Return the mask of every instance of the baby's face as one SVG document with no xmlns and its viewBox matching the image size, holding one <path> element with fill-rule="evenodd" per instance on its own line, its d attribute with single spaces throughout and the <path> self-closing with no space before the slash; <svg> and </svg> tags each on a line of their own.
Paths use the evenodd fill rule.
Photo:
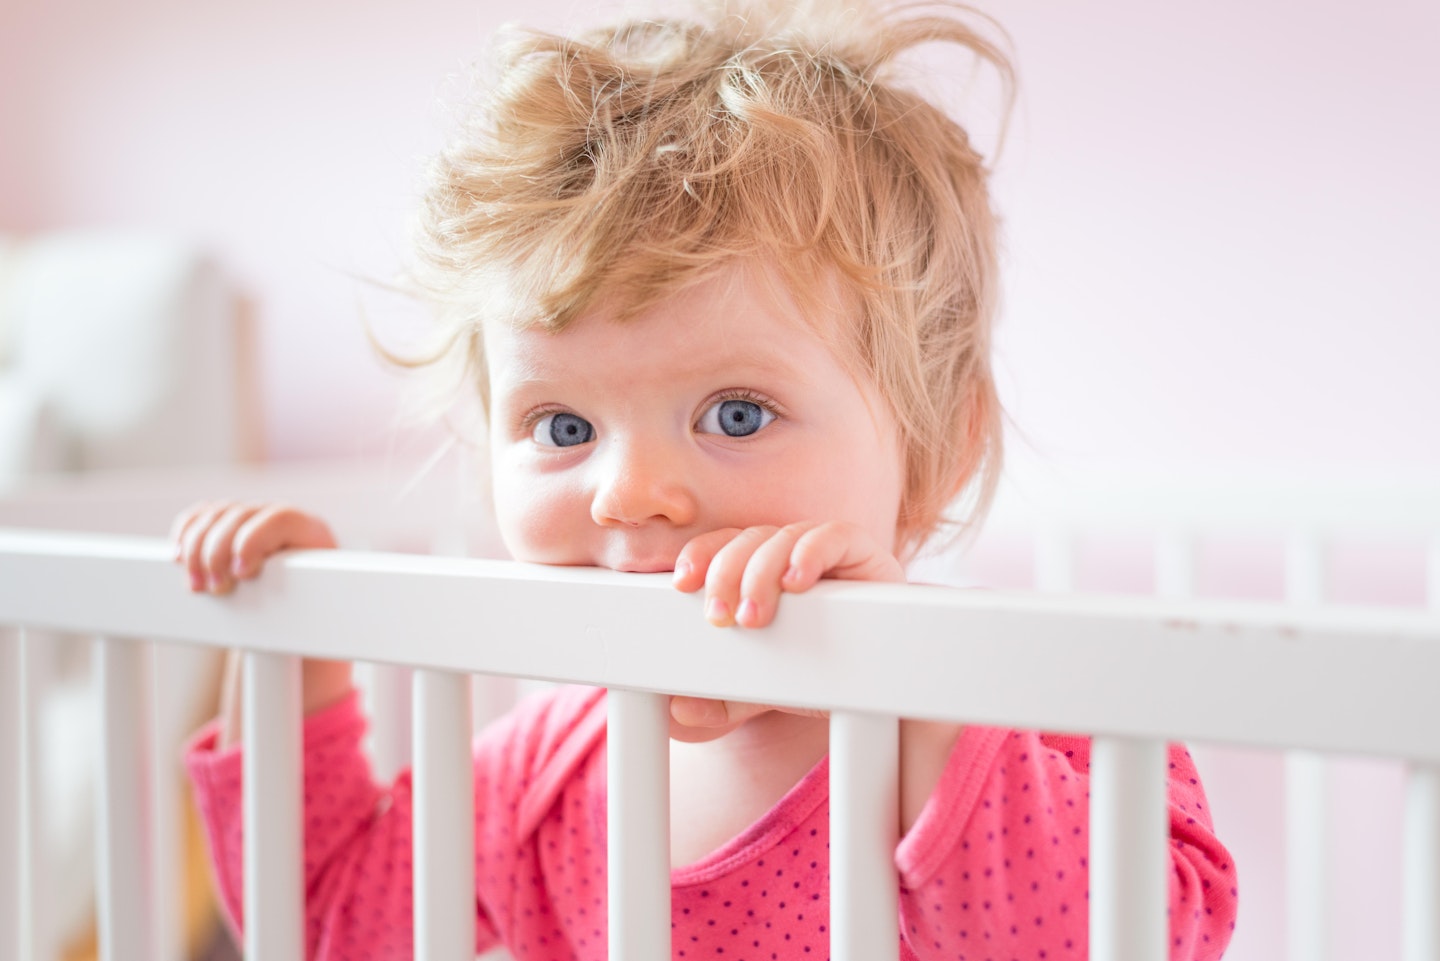
<svg viewBox="0 0 1440 961">
<path fill-rule="evenodd" d="M 491 396 L 491 462 L 499 531 L 516 560 L 647 572 L 670 571 L 687 540 L 712 530 L 808 521 L 851 521 L 893 548 L 904 479 L 896 422 L 873 385 L 858 382 L 788 301 L 778 303 L 769 286 L 737 268 L 656 304 L 634 319 L 619 323 L 592 312 L 559 333 L 487 323 L 485 334 Z"/>
</svg>

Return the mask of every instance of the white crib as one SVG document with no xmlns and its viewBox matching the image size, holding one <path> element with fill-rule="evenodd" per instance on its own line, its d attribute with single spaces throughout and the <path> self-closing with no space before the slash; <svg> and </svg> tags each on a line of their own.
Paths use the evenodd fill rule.
<svg viewBox="0 0 1440 961">
<path fill-rule="evenodd" d="M 1309 494 L 1286 485 L 1125 486 L 1011 487 L 997 511 L 991 544 L 1024 534 L 1039 591 L 951 591 L 909 586 L 828 583 L 786 602 L 772 629 L 718 633 L 700 618 L 697 599 L 673 592 L 666 578 L 452 557 L 346 551 L 299 554 L 278 561 L 253 588 L 223 600 L 185 593 L 163 539 L 40 531 L 38 525 L 109 529 L 94 491 L 24 498 L 0 509 L 0 522 L 28 525 L 0 532 L 0 623 L 22 629 L 0 645 L 0 769 L 21 774 L 0 779 L 0 938 L 0 957 L 28 958 L 26 894 L 35 866 L 25 857 L 26 729 L 38 692 L 26 688 L 27 628 L 91 633 L 103 736 L 98 871 L 101 956 L 116 959 L 168 956 L 156 813 L 146 709 L 153 640 L 246 649 L 247 694 L 246 751 L 246 838 L 246 906 L 245 956 L 260 961 L 301 958 L 298 654 L 414 667 L 416 958 L 471 958 L 474 940 L 470 837 L 470 673 L 606 685 L 610 694 L 610 957 L 670 959 L 666 692 L 825 708 L 832 713 L 832 956 L 847 961 L 897 956 L 893 826 L 898 715 L 1094 734 L 1091 878 L 1091 958 L 1145 961 L 1165 957 L 1165 741 L 1387 756 L 1407 761 L 1404 961 L 1440 961 L 1440 485 L 1334 487 Z M 1393 533 L 1422 545 L 1429 610 L 1325 605 L 1325 545 L 1334 535 Z M 1195 600 L 1197 547 L 1215 529 L 1265 529 L 1284 544 L 1287 603 Z M 1152 598 L 1077 591 L 1077 544 L 1095 529 L 1143 537 L 1153 552 Z M 1290 891 L 1291 961 L 1326 959 L 1318 883 L 1297 854 Z M 1322 799 L 1302 789 L 1318 763 L 1307 753 L 1291 764 L 1292 827 L 1309 831 L 1323 815 Z M 126 518 L 168 514 L 209 477 L 164 491 L 139 483 Z M 256 496 L 275 496 L 286 480 L 259 476 L 244 481 Z M 422 522 L 443 528 L 455 518 L 422 496 Z"/>
</svg>

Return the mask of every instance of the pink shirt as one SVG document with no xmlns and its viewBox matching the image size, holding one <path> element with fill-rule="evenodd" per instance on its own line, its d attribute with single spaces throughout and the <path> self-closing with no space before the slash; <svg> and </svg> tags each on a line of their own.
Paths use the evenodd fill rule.
<svg viewBox="0 0 1440 961">
<path fill-rule="evenodd" d="M 900 878 L 901 958 L 969 961 L 1086 958 L 1088 739 L 970 726 L 964 729 L 933 796 L 895 853 Z M 518 960 L 597 961 L 606 957 L 605 696 L 595 688 L 562 688 L 531 699 L 481 734 L 475 744 L 477 952 L 503 942 Z M 353 961 L 411 957 L 411 778 L 407 771 L 388 787 L 375 784 L 360 746 L 365 721 L 354 695 L 305 723 L 305 863 L 308 956 Z M 828 767 L 824 759 L 759 821 L 707 857 L 672 872 L 674 958 L 732 961 L 816 961 L 829 957 L 828 848 Z M 1218 959 L 1233 930 L 1237 901 L 1233 863 L 1215 836 L 1193 763 L 1182 747 L 1171 748 L 1169 792 L 1171 827 L 1170 900 L 1172 959 Z M 222 898 L 233 923 L 241 923 L 241 762 L 239 749 L 215 752 L 213 726 L 198 734 L 186 758 L 214 858 Z"/>
</svg>

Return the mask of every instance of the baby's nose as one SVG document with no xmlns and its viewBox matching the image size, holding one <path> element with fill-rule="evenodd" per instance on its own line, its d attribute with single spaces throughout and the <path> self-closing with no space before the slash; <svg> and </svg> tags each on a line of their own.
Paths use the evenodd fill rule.
<svg viewBox="0 0 1440 961">
<path fill-rule="evenodd" d="M 605 458 L 592 500 L 592 519 L 599 526 L 637 526 L 654 521 L 664 521 L 675 526 L 690 526 L 696 519 L 696 500 L 677 463 L 662 453 L 621 448 Z"/>
</svg>

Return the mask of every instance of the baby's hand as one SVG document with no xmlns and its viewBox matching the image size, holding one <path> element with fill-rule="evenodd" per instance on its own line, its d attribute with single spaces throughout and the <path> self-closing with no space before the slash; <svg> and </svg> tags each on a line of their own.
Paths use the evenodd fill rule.
<svg viewBox="0 0 1440 961">
<path fill-rule="evenodd" d="M 285 505 L 264 505 L 221 502 L 209 502 L 193 505 L 178 515 L 172 526 L 172 537 L 176 543 L 175 559 L 187 570 L 191 591 L 224 594 L 233 589 L 237 581 L 257 577 L 265 560 L 275 553 L 288 548 L 334 548 L 337 544 L 327 525 L 317 518 Z"/>
<path fill-rule="evenodd" d="M 729 528 L 708 533 L 690 540 L 677 558 L 673 584 L 687 593 L 706 587 L 705 617 L 717 626 L 763 627 L 773 621 L 781 592 L 799 593 L 809 589 L 823 578 L 902 582 L 904 569 L 888 548 L 878 544 L 869 532 L 855 524 L 807 522 L 778 527 Z M 682 740 L 704 740 L 719 735 L 756 716 L 776 708 L 766 705 L 675 695 L 670 702 L 671 735 Z M 812 715 L 818 712 L 781 710 Z"/>
<path fill-rule="evenodd" d="M 855 524 L 806 522 L 777 527 L 728 528 L 701 535 L 686 543 L 675 563 L 674 585 L 687 593 L 706 587 L 705 617 L 717 626 L 763 627 L 773 621 L 781 592 L 799 593 L 807 590 L 823 578 L 901 582 L 905 571 L 889 549 L 881 545 L 863 528 Z"/>
</svg>

